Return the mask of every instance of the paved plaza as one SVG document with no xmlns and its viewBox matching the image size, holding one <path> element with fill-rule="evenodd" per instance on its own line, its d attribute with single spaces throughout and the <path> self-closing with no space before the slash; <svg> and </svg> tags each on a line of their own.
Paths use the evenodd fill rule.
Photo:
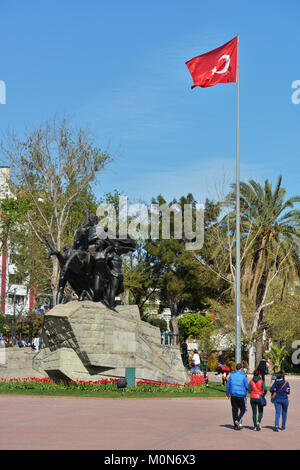
<svg viewBox="0 0 300 470">
<path fill-rule="evenodd" d="M 253 431 L 249 399 L 248 410 L 242 431 L 233 430 L 230 402 L 226 399 L 199 399 L 195 398 L 161 399 L 117 399 L 46 397 L 0 395 L 1 430 L 0 441 L 0 449 L 37 449 L 57 450 L 61 449 L 80 450 L 96 449 L 103 450 L 170 450 L 257 449 L 266 450 L 300 449 L 300 379 L 289 379 L 291 392 L 286 431 L 274 432 L 274 405 L 270 404 L 269 394 L 260 433 Z M 271 385 L 269 376 L 266 385 Z"/>
</svg>

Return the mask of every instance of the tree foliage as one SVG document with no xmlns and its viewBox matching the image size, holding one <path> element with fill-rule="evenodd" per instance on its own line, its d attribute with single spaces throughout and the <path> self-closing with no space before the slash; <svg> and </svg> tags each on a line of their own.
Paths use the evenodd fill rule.
<svg viewBox="0 0 300 470">
<path fill-rule="evenodd" d="M 11 165 L 11 191 L 18 201 L 25 201 L 24 212 L 28 229 L 35 238 L 35 243 L 39 242 L 41 246 L 45 246 L 45 237 L 59 250 L 73 238 L 74 231 L 84 216 L 84 209 L 96 206 L 90 185 L 95 181 L 98 174 L 104 169 L 111 159 L 110 155 L 96 147 L 89 133 L 81 129 L 72 128 L 67 119 L 45 122 L 22 138 L 18 138 L 14 133 L 10 133 L 1 145 L 1 150 Z M 52 256 L 51 289 L 55 300 L 59 277 L 59 266 L 56 258 Z"/>
</svg>

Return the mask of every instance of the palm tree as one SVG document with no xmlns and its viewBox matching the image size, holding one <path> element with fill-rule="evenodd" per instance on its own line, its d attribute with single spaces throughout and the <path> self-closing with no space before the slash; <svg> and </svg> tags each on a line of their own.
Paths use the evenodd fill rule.
<svg viewBox="0 0 300 470">
<path fill-rule="evenodd" d="M 288 354 L 288 351 L 287 351 L 285 346 L 280 347 L 280 346 L 273 345 L 270 349 L 270 352 L 266 354 L 271 361 L 272 361 L 274 368 L 274 372 L 277 372 L 281 370 L 281 366 L 283 361 Z"/>
<path fill-rule="evenodd" d="M 300 196 L 293 197 L 285 200 L 286 190 L 281 186 L 282 178 L 280 175 L 275 188 L 272 192 L 272 184 L 266 179 L 264 186 L 253 180 L 240 184 L 241 232 L 241 269 L 242 291 L 250 299 L 255 301 L 256 311 L 252 333 L 256 340 L 256 363 L 260 362 L 263 352 L 263 332 L 266 326 L 264 319 L 264 311 L 266 298 L 270 284 L 275 277 L 280 278 L 282 287 L 282 298 L 284 295 L 287 283 L 295 280 L 299 274 L 300 210 L 294 208 L 294 204 L 300 202 Z M 231 222 L 235 224 L 235 184 L 232 191 L 228 196 L 226 202 L 232 210 L 229 217 L 232 230 Z"/>
</svg>

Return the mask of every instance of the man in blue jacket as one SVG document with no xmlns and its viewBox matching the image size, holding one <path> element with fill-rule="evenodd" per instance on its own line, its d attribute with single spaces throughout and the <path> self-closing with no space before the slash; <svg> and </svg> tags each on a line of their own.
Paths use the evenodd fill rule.
<svg viewBox="0 0 300 470">
<path fill-rule="evenodd" d="M 246 374 L 242 370 L 242 364 L 236 364 L 236 371 L 230 374 L 229 378 L 227 382 L 226 391 L 226 395 L 228 399 L 231 398 L 232 413 L 234 425 L 236 429 L 241 429 L 242 427 L 240 423 L 241 419 L 245 413 L 246 403 L 246 398 L 249 384 L 247 378 Z"/>
</svg>

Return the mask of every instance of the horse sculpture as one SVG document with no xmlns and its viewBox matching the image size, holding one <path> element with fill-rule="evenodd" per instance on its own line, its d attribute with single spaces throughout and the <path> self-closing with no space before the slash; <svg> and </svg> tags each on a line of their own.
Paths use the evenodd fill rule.
<svg viewBox="0 0 300 470">
<path fill-rule="evenodd" d="M 112 238 L 112 234 L 105 228 L 98 226 L 98 218 L 94 215 L 87 215 L 85 223 L 77 229 L 75 239 L 72 247 L 66 246 L 63 249 L 63 253 L 55 249 L 47 239 L 46 242 L 50 250 L 46 257 L 56 256 L 59 262 L 61 268 L 56 304 L 63 303 L 64 299 L 64 290 L 67 283 L 68 282 L 80 301 L 83 300 L 101 301 L 110 308 L 113 309 L 115 304 L 115 297 L 124 291 L 121 255 L 134 251 L 136 248 L 136 242 L 131 238 L 124 239 Z"/>
</svg>

